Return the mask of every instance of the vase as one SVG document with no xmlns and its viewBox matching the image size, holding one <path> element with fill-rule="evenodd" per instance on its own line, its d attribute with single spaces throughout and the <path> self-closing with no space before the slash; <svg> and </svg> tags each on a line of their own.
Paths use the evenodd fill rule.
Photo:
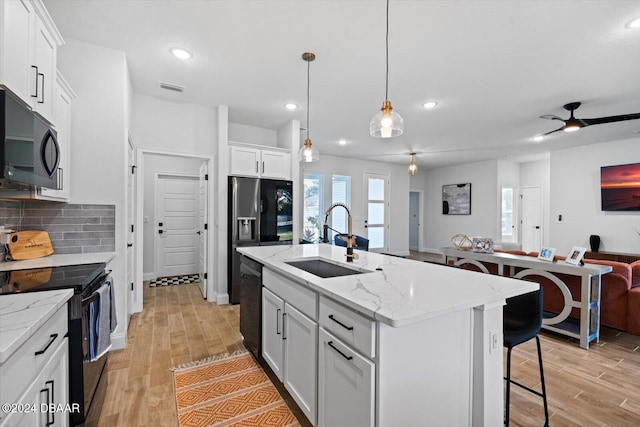
<svg viewBox="0 0 640 427">
<path fill-rule="evenodd" d="M 598 252 L 601 240 L 599 235 L 591 235 L 589 239 L 592 253 L 593 252 Z"/>
</svg>

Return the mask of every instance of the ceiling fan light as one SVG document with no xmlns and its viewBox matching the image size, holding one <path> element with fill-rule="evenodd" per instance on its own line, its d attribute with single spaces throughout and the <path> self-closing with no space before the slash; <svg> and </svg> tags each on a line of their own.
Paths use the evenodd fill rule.
<svg viewBox="0 0 640 427">
<path fill-rule="evenodd" d="M 580 129 L 580 126 L 576 125 L 568 125 L 562 130 L 565 132 L 574 132 Z"/>
<path fill-rule="evenodd" d="M 403 131 L 403 118 L 398 114 L 393 111 L 390 101 L 385 100 L 380 112 L 373 117 L 370 123 L 370 135 L 379 138 L 387 138 L 402 135 Z"/>
<path fill-rule="evenodd" d="M 310 139 L 306 139 L 304 145 L 300 149 L 298 153 L 298 158 L 299 162 L 314 162 L 319 160 L 319 151 L 314 147 L 313 147 Z"/>
</svg>

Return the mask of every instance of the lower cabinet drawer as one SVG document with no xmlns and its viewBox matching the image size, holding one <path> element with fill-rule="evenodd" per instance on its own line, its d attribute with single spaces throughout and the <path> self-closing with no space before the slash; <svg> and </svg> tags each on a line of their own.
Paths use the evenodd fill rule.
<svg viewBox="0 0 640 427">
<path fill-rule="evenodd" d="M 360 355 L 327 331 L 320 327 L 319 332 L 318 400 L 318 426 L 333 427 L 337 426 L 364 427 L 374 426 L 375 420 L 375 367 L 374 363 Z"/>
<path fill-rule="evenodd" d="M 321 327 L 338 337 L 347 344 L 371 358 L 375 357 L 375 343 L 376 325 L 375 321 L 348 308 L 328 298 L 321 296 L 319 307 L 319 322 Z"/>
</svg>

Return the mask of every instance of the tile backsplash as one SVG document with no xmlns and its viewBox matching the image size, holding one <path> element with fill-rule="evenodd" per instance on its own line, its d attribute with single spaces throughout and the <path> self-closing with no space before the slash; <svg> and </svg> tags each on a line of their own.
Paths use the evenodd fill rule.
<svg viewBox="0 0 640 427">
<path fill-rule="evenodd" d="M 32 230 L 43 230 L 48 232 L 54 249 L 54 253 L 61 254 L 104 252 L 113 252 L 115 248 L 115 205 L 73 204 L 41 202 L 0 201 L 0 225 L 17 231 Z M 2 255 L 0 261 L 4 261 L 4 255 Z M 4 247 L 0 251 L 4 253 Z"/>
</svg>

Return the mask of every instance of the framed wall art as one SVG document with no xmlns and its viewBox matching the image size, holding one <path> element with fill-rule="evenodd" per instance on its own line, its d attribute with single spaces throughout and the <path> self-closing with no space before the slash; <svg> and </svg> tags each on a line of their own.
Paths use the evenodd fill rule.
<svg viewBox="0 0 640 427">
<path fill-rule="evenodd" d="M 466 183 L 464 184 L 457 184 L 443 185 L 442 190 L 442 205 L 443 209 L 442 211 L 444 215 L 471 215 L 471 183 Z"/>
</svg>

